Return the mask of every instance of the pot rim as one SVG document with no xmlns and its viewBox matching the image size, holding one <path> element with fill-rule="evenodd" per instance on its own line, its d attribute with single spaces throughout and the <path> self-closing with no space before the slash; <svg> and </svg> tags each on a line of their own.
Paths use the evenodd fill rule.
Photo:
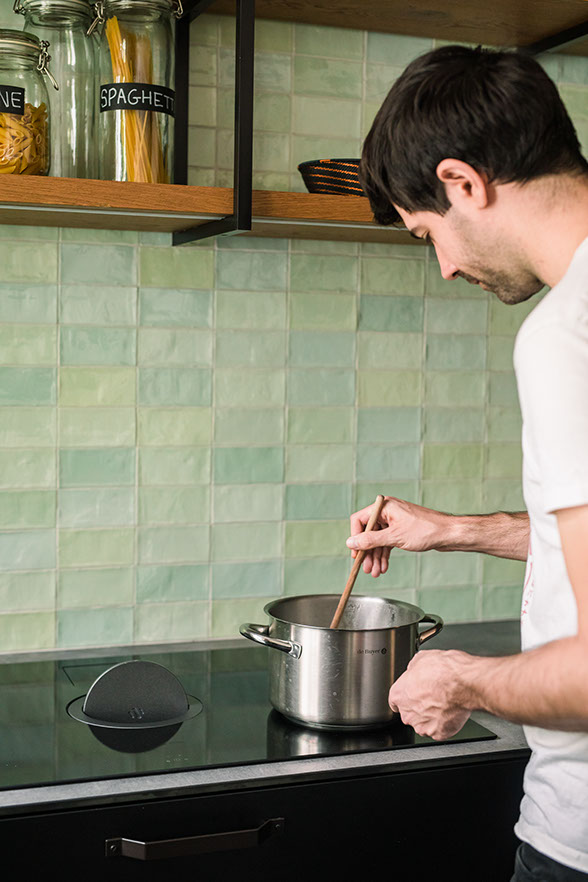
<svg viewBox="0 0 588 882">
<path fill-rule="evenodd" d="M 328 626 L 302 624 L 275 615 L 269 610 L 277 604 L 285 602 L 313 598 L 331 598 L 337 601 L 341 598 L 339 594 L 326 594 L 288 595 L 277 598 L 267 603 L 264 607 L 264 612 L 275 621 L 286 625 L 322 631 L 335 631 L 359 633 L 387 632 L 396 628 L 405 627 L 418 624 L 427 616 L 426 612 L 416 605 L 407 602 L 379 596 L 354 594 L 354 599 L 367 599 L 380 601 L 410 610 L 419 616 L 413 620 L 402 625 L 374 628 L 346 628 L 340 626 L 336 629 L 332 629 Z"/>
</svg>

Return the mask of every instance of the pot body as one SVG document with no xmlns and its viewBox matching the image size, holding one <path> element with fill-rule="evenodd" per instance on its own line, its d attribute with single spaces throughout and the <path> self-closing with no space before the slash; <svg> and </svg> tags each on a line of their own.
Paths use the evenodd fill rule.
<svg viewBox="0 0 588 882">
<path fill-rule="evenodd" d="M 388 724 L 398 716 L 388 706 L 388 693 L 391 685 L 405 670 L 420 644 L 440 631 L 444 622 L 437 616 L 429 616 L 416 606 L 384 598 L 355 596 L 349 601 L 338 629 L 329 628 L 340 595 L 309 595 L 284 598 L 268 604 L 264 610 L 271 619 L 269 626 L 245 624 L 240 628 L 242 635 L 272 648 L 269 659 L 270 699 L 273 707 L 289 719 L 307 726 L 329 729 L 364 729 Z M 424 631 L 418 629 L 421 622 L 432 622 L 434 627 Z"/>
</svg>

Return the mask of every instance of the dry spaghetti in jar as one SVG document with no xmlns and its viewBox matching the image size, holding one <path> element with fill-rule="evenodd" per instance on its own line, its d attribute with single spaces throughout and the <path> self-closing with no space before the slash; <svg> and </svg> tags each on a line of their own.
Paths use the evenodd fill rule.
<svg viewBox="0 0 588 882">
<path fill-rule="evenodd" d="M 14 174 L 47 175 L 50 167 L 50 121 L 49 98 L 44 76 L 49 77 L 56 89 L 57 84 L 46 67 L 50 58 L 48 51 L 48 43 L 27 32 L 4 29 L 0 29 L 0 174 Z"/>
</svg>

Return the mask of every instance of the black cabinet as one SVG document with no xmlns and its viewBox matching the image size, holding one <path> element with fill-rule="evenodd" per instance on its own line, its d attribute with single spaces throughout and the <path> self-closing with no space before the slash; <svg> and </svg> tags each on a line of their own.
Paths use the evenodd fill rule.
<svg viewBox="0 0 588 882">
<path fill-rule="evenodd" d="M 229 876 L 243 881 L 273 879 L 283 882 L 326 882 L 356 878 L 355 868 L 362 867 L 361 878 L 375 874 L 403 882 L 415 879 L 450 880 L 454 882 L 509 882 L 517 844 L 513 832 L 522 793 L 522 776 L 527 757 L 524 751 L 520 757 L 461 762 L 455 765 L 392 771 L 339 779 L 335 771 L 329 780 L 274 786 L 261 786 L 238 791 L 42 813 L 0 819 L 3 865 L 18 870 L 20 879 L 32 879 L 56 870 L 62 879 L 105 880 L 109 882 L 187 878 L 209 882 L 228 882 Z M 121 856 L 121 849 L 152 858 L 147 860 Z M 172 857 L 156 856 L 179 850 L 198 853 Z"/>
</svg>

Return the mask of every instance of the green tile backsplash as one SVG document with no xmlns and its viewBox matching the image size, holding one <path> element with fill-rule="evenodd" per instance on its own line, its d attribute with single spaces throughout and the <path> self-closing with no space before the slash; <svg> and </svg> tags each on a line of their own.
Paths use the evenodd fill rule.
<svg viewBox="0 0 588 882">
<path fill-rule="evenodd" d="M 433 252 L 426 247 L 229 237 L 174 249 L 167 234 L 6 226 L 0 226 L 0 652 L 236 636 L 242 621 L 264 621 L 263 604 L 280 595 L 342 591 L 351 564 L 345 545 L 350 512 L 371 502 L 379 491 L 455 512 L 521 509 L 520 416 L 512 367 L 513 337 L 534 302 L 510 308 L 462 281 L 443 281 Z M 304 191 L 296 163 L 321 156 L 356 156 L 378 106 L 406 63 L 435 44 L 432 40 L 259 20 L 257 25 L 254 187 Z M 395 550 L 384 578 L 359 577 L 356 590 L 406 600 L 453 621 L 517 617 L 524 564 L 469 554 L 412 554 Z M 206 14 L 192 24 L 189 180 L 194 184 L 231 186 L 232 164 L 234 29 L 232 19 Z M 544 62 L 574 118 L 581 141 L 588 148 L 588 61 L 554 54 Z M 19 27 L 8 0 L 0 0 L 0 23 L 6 27 Z"/>
</svg>

